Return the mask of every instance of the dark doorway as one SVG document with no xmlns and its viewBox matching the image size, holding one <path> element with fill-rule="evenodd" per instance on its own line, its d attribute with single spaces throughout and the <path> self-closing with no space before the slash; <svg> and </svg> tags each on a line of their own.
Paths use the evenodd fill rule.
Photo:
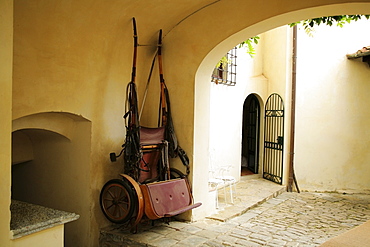
<svg viewBox="0 0 370 247">
<path fill-rule="evenodd" d="M 243 106 L 243 112 L 242 147 L 242 175 L 247 175 L 251 172 L 257 175 L 258 171 L 259 151 L 259 142 L 260 120 L 260 107 L 259 102 L 257 98 L 254 94 L 250 94 L 246 99 Z"/>
</svg>

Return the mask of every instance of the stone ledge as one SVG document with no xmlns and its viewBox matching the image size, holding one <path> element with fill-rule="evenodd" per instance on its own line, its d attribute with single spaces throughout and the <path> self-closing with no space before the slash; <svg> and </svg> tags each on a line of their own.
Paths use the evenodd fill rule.
<svg viewBox="0 0 370 247">
<path fill-rule="evenodd" d="M 25 236 L 47 229 L 76 220 L 80 217 L 77 214 L 53 209 L 16 200 L 12 200 L 10 210 L 11 208 L 11 219 L 10 228 L 12 235 L 12 239 L 16 239 Z"/>
</svg>

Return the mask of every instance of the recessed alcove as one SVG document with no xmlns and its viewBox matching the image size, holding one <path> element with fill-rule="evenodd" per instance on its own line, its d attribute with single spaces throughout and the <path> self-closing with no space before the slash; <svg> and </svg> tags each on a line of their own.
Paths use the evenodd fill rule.
<svg viewBox="0 0 370 247">
<path fill-rule="evenodd" d="M 78 246 L 78 242 L 82 239 L 81 234 L 88 236 L 88 227 L 90 207 L 89 203 L 91 136 L 91 122 L 84 118 L 70 113 L 50 112 L 26 116 L 13 121 L 12 144 L 12 200 L 24 202 L 78 215 L 80 216 L 78 220 L 66 224 L 64 228 L 64 239 L 66 246 Z M 16 218 L 13 214 L 18 212 L 12 212 L 12 220 Z M 79 237 L 75 233 L 79 231 Z M 33 213 L 29 209 L 28 213 Z"/>
</svg>

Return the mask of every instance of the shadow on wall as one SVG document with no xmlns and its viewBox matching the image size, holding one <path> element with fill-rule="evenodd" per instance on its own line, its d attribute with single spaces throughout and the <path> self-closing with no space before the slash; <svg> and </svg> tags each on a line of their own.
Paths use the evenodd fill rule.
<svg viewBox="0 0 370 247">
<path fill-rule="evenodd" d="M 91 136 L 91 122 L 79 116 L 67 113 L 52 113 L 50 112 L 31 115 L 17 119 L 13 121 L 12 145 L 12 199 L 23 201 L 56 209 L 79 214 L 81 218 L 76 221 L 65 225 L 65 242 L 66 246 L 79 246 L 79 241 L 84 238 L 88 237 L 89 208 L 90 164 Z"/>
</svg>

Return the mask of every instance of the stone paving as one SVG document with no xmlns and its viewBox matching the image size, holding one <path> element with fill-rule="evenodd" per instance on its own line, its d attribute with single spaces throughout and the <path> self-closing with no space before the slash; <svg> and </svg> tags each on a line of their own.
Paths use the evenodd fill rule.
<svg viewBox="0 0 370 247">
<path fill-rule="evenodd" d="M 234 198 L 234 203 L 230 205 L 229 193 L 226 193 L 226 200 L 222 189 L 220 189 L 219 194 L 219 209 L 217 213 L 207 217 L 207 218 L 222 221 L 226 221 L 230 219 L 240 215 L 244 213 L 258 205 L 270 199 L 275 197 L 285 191 L 286 191 L 286 187 L 261 178 L 259 175 L 250 175 L 248 176 L 243 176 L 237 184 L 236 187 L 236 192 Z"/>
<path fill-rule="evenodd" d="M 370 194 L 311 193 L 307 192 L 297 193 L 283 192 L 275 197 L 258 204 L 254 207 L 226 221 L 211 219 L 206 219 L 192 223 L 173 221 L 168 224 L 159 221 L 154 225 L 140 225 L 138 234 L 131 234 L 120 226 L 115 225 L 101 231 L 101 246 L 106 247 L 131 246 L 159 246 L 163 247 L 172 246 L 275 246 L 318 246 L 327 240 L 351 229 L 370 219 Z"/>
</svg>

